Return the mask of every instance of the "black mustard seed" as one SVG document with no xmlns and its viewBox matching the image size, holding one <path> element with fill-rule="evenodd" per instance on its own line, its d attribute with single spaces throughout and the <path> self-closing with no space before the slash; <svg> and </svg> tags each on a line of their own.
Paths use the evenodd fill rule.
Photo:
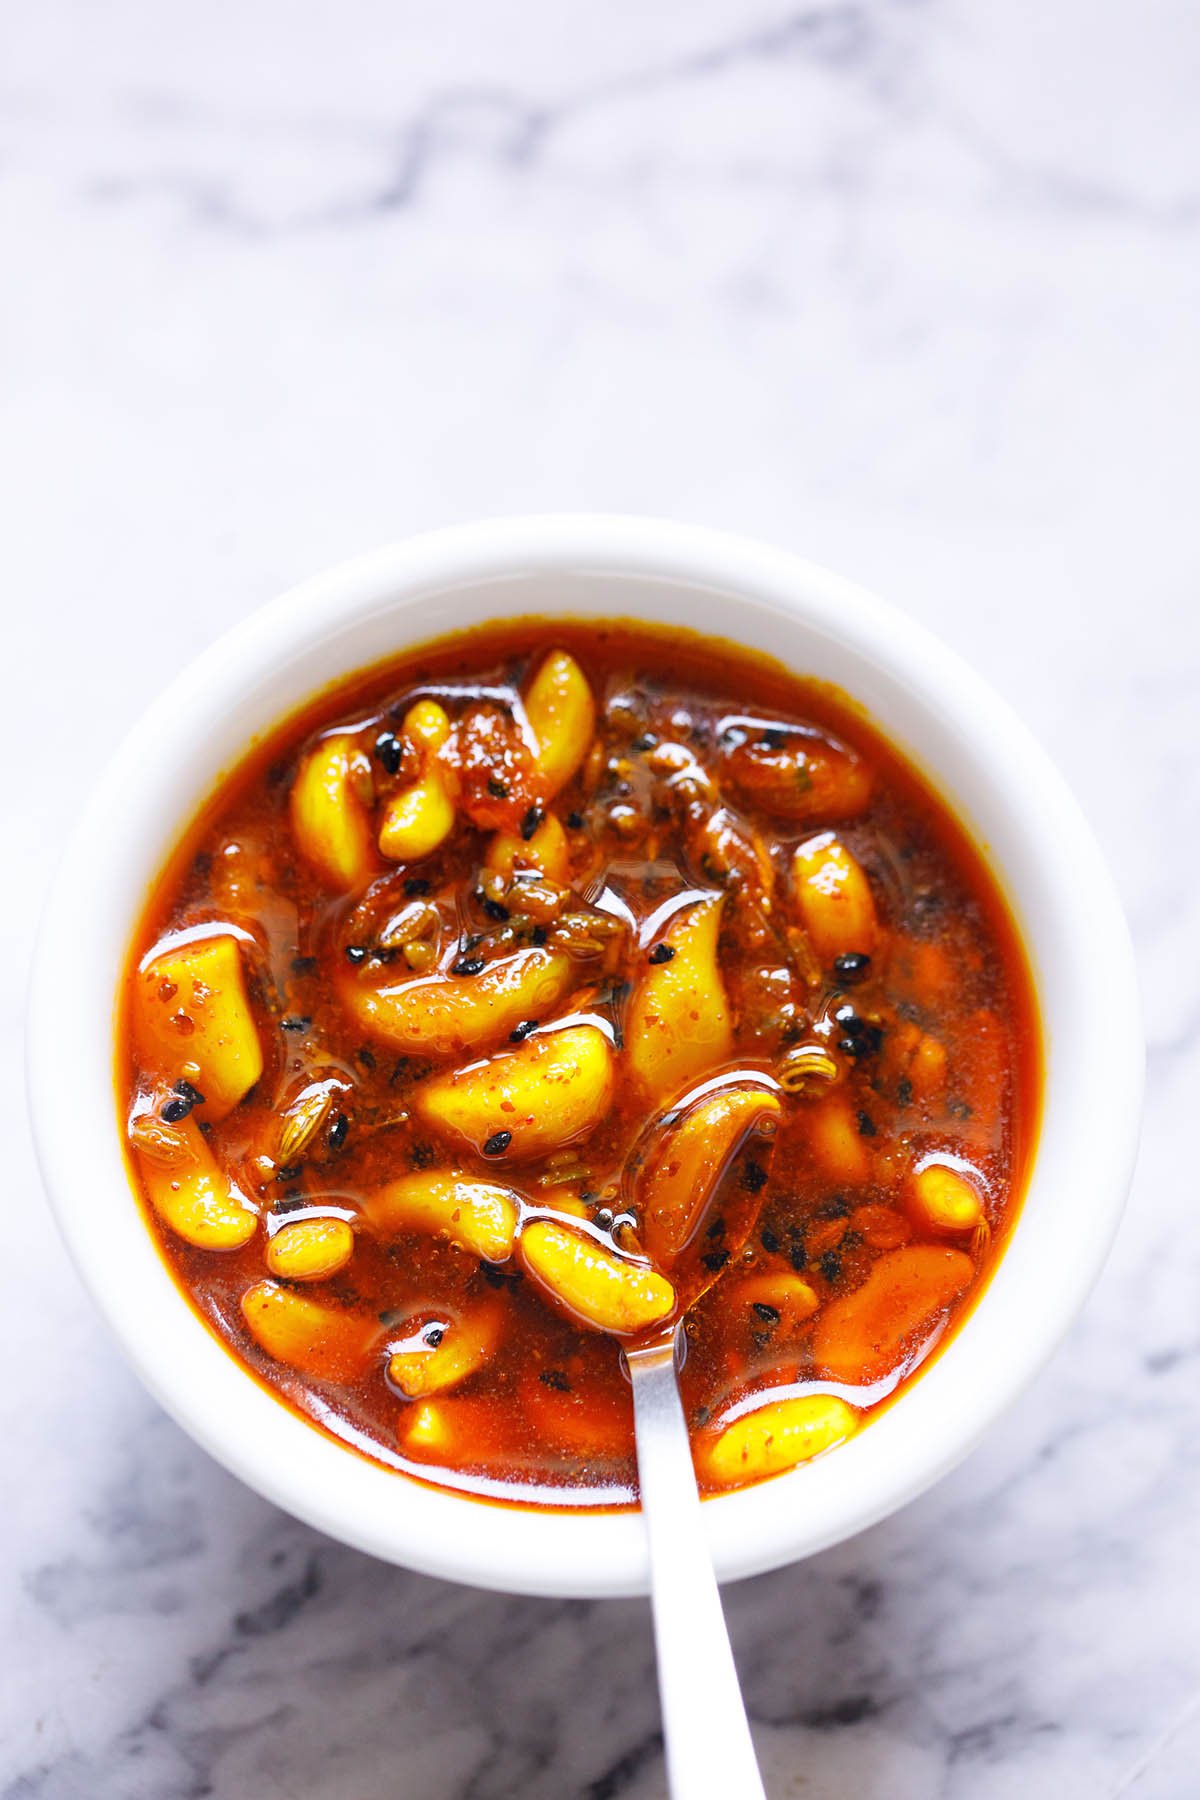
<svg viewBox="0 0 1200 1800">
<path fill-rule="evenodd" d="M 403 756 L 403 747 L 400 741 L 393 733 L 385 731 L 378 736 L 375 743 L 375 755 L 387 773 L 394 776 L 399 772 Z"/>
<path fill-rule="evenodd" d="M 840 980 L 848 984 L 853 984 L 864 978 L 870 967 L 871 959 L 868 954 L 856 952 L 845 952 L 835 957 L 833 966 L 835 973 Z"/>
</svg>

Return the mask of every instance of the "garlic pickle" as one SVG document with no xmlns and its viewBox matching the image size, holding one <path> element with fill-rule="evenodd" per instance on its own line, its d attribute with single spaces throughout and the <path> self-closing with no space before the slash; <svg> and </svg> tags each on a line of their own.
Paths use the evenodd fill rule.
<svg viewBox="0 0 1200 1800">
<path fill-rule="evenodd" d="M 1042 1082 L 1040 1019 L 1022 941 L 992 871 L 931 773 L 911 764 L 851 695 L 827 685 L 820 634 L 805 672 L 732 640 L 756 616 L 779 652 L 769 610 L 731 609 L 727 637 L 595 614 L 601 590 L 678 608 L 680 590 L 648 569 L 616 579 L 554 555 L 396 613 L 406 641 L 379 663 L 339 676 L 335 632 L 318 691 L 237 753 L 161 852 L 121 963 L 115 1030 L 117 1119 L 143 1225 L 186 1301 L 255 1381 L 341 1452 L 374 1463 L 368 1484 L 406 1512 L 409 1483 L 529 1508 L 614 1509 L 637 1504 L 632 1396 L 622 1357 L 639 1344 L 678 1341 L 680 1394 L 703 1492 L 743 1487 L 831 1455 L 808 1488 L 836 1487 L 881 1408 L 898 1443 L 928 1359 L 969 1354 L 956 1337 L 1013 1238 L 1037 1141 Z M 486 596 L 489 623 L 437 636 L 470 595 Z M 721 632 L 727 597 L 720 583 L 696 597 L 696 621 Z M 507 617 L 531 591 L 554 596 L 553 617 Z M 64 1114 L 74 1020 L 64 1018 Z"/>
</svg>

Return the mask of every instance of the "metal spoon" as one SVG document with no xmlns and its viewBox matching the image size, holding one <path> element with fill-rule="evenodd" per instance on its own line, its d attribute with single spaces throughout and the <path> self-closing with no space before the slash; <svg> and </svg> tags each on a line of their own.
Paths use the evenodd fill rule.
<svg viewBox="0 0 1200 1800">
<path fill-rule="evenodd" d="M 670 1790 L 676 1800 L 766 1800 L 725 1623 L 719 1592 L 703 1531 L 701 1507 L 677 1380 L 677 1351 L 681 1320 L 659 1338 L 625 1349 L 633 1390 L 641 1504 L 648 1532 L 658 1676 Z"/>
</svg>

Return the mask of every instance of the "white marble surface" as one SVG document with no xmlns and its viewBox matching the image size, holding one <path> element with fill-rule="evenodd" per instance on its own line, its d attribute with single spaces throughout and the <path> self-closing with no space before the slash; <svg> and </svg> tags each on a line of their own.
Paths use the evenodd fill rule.
<svg viewBox="0 0 1200 1800">
<path fill-rule="evenodd" d="M 1200 451 L 1200 17 L 1191 0 L 1059 0 L 1047 7 L 965 0 L 843 0 L 773 8 L 763 0 L 616 0 L 604 7 L 484 0 L 240 0 L 240 4 L 49 0 L 5 12 L 0 47 L 0 566 L 5 652 L 3 1078 L 6 1134 L 0 1361 L 5 1372 L 0 1551 L 0 1793 L 8 1800 L 637 1800 L 663 1793 L 645 1606 L 505 1601 L 381 1568 L 294 1523 L 242 1489 L 166 1422 L 116 1357 L 64 1258 L 42 1203 L 22 1113 L 20 1022 L 28 944 L 60 829 L 96 763 L 177 663 L 283 583 L 373 542 L 473 514 L 560 507 L 660 511 L 767 535 L 879 586 L 973 657 L 1026 716 L 1072 779 L 1114 863 L 1138 940 L 1151 1049 L 1145 1147 L 1125 1230 L 1087 1314 L 1022 1405 L 953 1477 L 895 1519 L 816 1561 L 729 1591 L 730 1620 L 773 1796 L 820 1800 L 1171 1800 L 1200 1793 L 1200 1333 L 1192 1115 L 1200 1069 L 1200 631 L 1196 472 Z M 70 1026 L 65 1027 L 63 1130 L 70 1130 Z"/>
</svg>

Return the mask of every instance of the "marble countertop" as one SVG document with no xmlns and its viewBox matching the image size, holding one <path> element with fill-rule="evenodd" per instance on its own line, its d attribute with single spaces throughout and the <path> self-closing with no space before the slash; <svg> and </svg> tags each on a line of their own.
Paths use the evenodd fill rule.
<svg viewBox="0 0 1200 1800">
<path fill-rule="evenodd" d="M 374 1564 L 300 1526 L 239 1486 L 165 1419 L 119 1360 L 69 1267 L 44 1207 L 23 1117 L 21 1019 L 29 941 L 62 830 L 98 763 L 159 684 L 225 625 L 291 580 L 372 543 L 471 515 L 562 508 L 656 511 L 764 535 L 875 585 L 966 652 L 1014 703 L 1064 767 L 1109 854 L 1134 927 L 1146 999 L 1150 1080 L 1143 1155 L 1125 1227 L 1088 1311 L 1024 1401 L 953 1476 L 890 1521 L 810 1563 L 728 1590 L 729 1618 L 772 1796 L 814 1800 L 1171 1800 L 1200 1792 L 1200 1320 L 1190 1119 L 1200 1077 L 1200 553 L 1195 490 L 1200 441 L 1200 14 L 1189 0 L 1062 0 L 1047 8 L 953 0 L 561 5 L 247 0 L 238 7 L 46 0 L 0 25 L 0 383 L 5 736 L 2 1062 L 7 1131 L 0 1353 L 5 1371 L 0 1552 L 0 1796 L 18 1800 L 644 1800 L 664 1792 L 646 1605 L 486 1597 Z"/>
</svg>

